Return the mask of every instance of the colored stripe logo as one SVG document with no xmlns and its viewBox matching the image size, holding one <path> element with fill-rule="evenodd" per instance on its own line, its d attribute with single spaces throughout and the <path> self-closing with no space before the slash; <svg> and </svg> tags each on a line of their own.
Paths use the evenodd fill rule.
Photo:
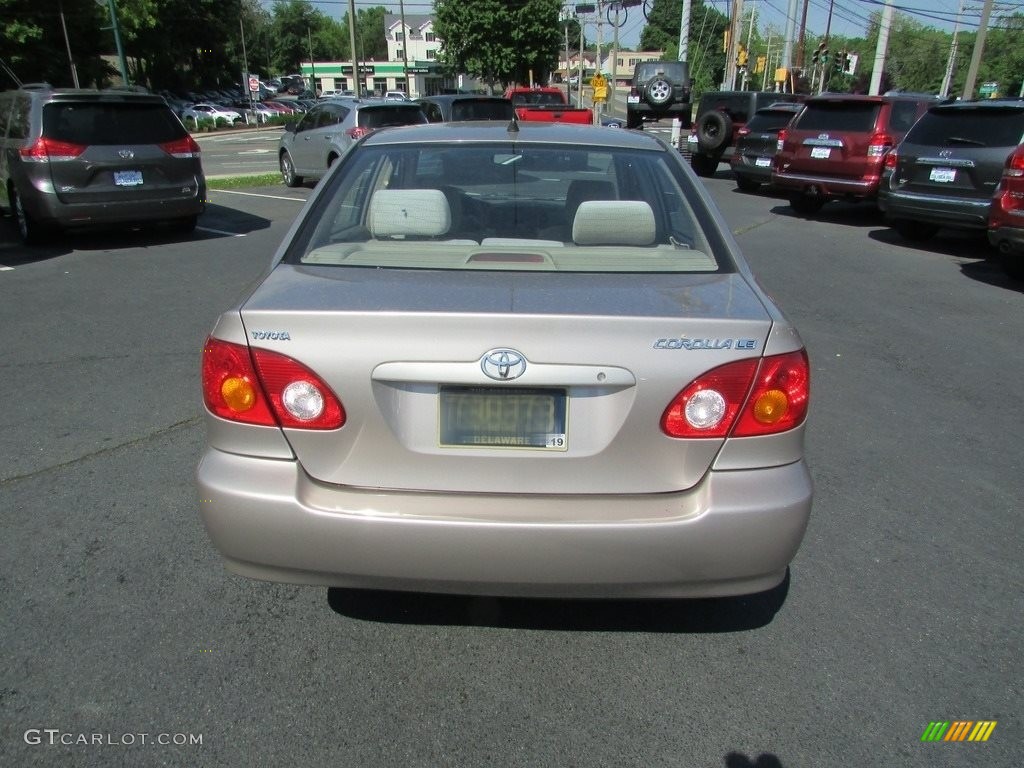
<svg viewBox="0 0 1024 768">
<path fill-rule="evenodd" d="M 997 724 L 997 721 L 933 721 L 928 724 L 921 737 L 921 742 L 937 742 L 941 741 L 954 742 L 961 742 L 965 741 L 978 742 L 988 741 Z"/>
</svg>

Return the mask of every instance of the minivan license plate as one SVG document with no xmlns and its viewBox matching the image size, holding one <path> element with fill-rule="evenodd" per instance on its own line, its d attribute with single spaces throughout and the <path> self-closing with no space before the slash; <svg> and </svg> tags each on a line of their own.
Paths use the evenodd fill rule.
<svg viewBox="0 0 1024 768">
<path fill-rule="evenodd" d="M 567 398 L 565 389 L 476 387 L 470 386 L 445 386 L 440 388 L 439 409 L 439 442 L 442 447 L 487 448 L 524 448 L 563 451 L 567 450 L 566 422 Z"/>
<path fill-rule="evenodd" d="M 134 186 L 143 184 L 143 177 L 141 171 L 114 171 L 114 181 L 116 186 Z"/>
</svg>

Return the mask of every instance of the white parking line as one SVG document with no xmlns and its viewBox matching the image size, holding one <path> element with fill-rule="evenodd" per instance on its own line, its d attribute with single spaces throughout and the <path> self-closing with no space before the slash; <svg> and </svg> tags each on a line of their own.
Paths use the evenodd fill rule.
<svg viewBox="0 0 1024 768">
<path fill-rule="evenodd" d="M 244 196 L 248 196 L 272 199 L 285 200 L 301 203 L 305 203 L 306 202 L 304 198 L 300 198 L 265 194 L 243 192 L 232 190 L 213 189 L 208 191 L 212 193 L 231 194 Z"/>
<path fill-rule="evenodd" d="M 243 233 L 237 233 L 220 230 L 207 227 L 197 226 L 196 229 L 201 231 L 213 233 L 227 236 L 236 237 L 244 237 L 247 235 Z"/>
</svg>

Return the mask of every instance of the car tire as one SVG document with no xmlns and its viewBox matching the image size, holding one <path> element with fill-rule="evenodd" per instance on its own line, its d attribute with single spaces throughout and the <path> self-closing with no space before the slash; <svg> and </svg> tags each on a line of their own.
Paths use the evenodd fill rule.
<svg viewBox="0 0 1024 768">
<path fill-rule="evenodd" d="M 904 239 L 914 242 L 925 242 L 935 235 L 938 231 L 939 227 L 935 225 L 912 220 L 898 219 L 890 222 L 890 226 Z"/>
<path fill-rule="evenodd" d="M 626 129 L 642 129 L 643 121 L 641 116 L 637 113 L 627 112 L 626 125 Z"/>
<path fill-rule="evenodd" d="M 653 106 L 661 106 L 671 101 L 673 90 L 671 83 L 663 78 L 657 77 L 652 79 L 645 85 L 645 89 L 646 100 Z"/>
<path fill-rule="evenodd" d="M 695 173 L 700 177 L 706 178 L 711 177 L 716 173 L 719 162 L 717 157 L 710 157 L 706 155 L 698 154 L 691 155 L 691 165 Z"/>
<path fill-rule="evenodd" d="M 1006 275 L 1012 279 L 1020 281 L 1024 281 L 1024 253 L 1011 251 L 1007 253 L 1000 253 L 999 258 L 999 262 Z"/>
<path fill-rule="evenodd" d="M 824 197 L 800 193 L 789 196 L 789 201 L 790 207 L 796 212 L 802 215 L 811 215 L 817 213 L 824 205 L 826 201 Z"/>
<path fill-rule="evenodd" d="M 760 183 L 744 176 L 736 175 L 736 185 L 739 190 L 746 193 L 750 193 L 757 192 L 761 186 Z"/>
<path fill-rule="evenodd" d="M 719 151 L 730 144 L 732 138 L 733 122 L 729 115 L 717 110 L 706 113 L 698 119 L 697 130 L 698 145 L 701 150 L 709 153 Z"/>
<path fill-rule="evenodd" d="M 38 222 L 25 209 L 19 196 L 15 190 L 11 189 L 9 193 L 12 214 L 16 224 L 21 241 L 26 245 L 36 245 L 45 241 L 46 237 Z"/>
<path fill-rule="evenodd" d="M 301 176 L 296 175 L 294 165 L 289 153 L 286 151 L 280 155 L 280 167 L 283 181 L 285 186 L 294 188 L 300 186 L 303 180 Z"/>
</svg>

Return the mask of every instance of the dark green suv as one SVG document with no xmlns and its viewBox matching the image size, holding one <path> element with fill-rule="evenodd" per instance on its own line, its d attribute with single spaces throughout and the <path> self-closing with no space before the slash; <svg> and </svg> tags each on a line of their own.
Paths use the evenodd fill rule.
<svg viewBox="0 0 1024 768">
<path fill-rule="evenodd" d="M 684 156 L 689 156 L 694 170 L 699 176 L 706 177 L 714 175 L 720 162 L 729 162 L 738 132 L 758 110 L 778 102 L 799 102 L 805 99 L 804 95 L 761 91 L 712 91 L 703 93 L 698 106 L 697 115 L 684 146 L 680 148 Z"/>
<path fill-rule="evenodd" d="M 641 128 L 644 121 L 655 121 L 665 118 L 679 118 L 686 128 L 691 125 L 691 84 L 687 62 L 674 61 L 643 61 L 635 65 L 630 92 L 626 98 L 627 128 Z"/>
</svg>

